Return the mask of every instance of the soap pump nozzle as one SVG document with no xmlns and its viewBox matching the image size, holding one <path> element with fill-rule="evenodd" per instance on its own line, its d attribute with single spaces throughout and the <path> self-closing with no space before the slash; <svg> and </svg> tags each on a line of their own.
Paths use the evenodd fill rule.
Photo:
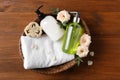
<svg viewBox="0 0 120 80">
<path fill-rule="evenodd" d="M 45 14 L 38 9 L 40 9 L 44 6 L 42 4 L 40 7 L 39 6 L 35 12 L 37 13 L 37 14 L 39 18 L 40 20 L 40 18 L 44 18 L 45 16 Z"/>
<path fill-rule="evenodd" d="M 79 23 L 80 22 L 79 13 L 80 12 L 76 12 L 76 14 L 74 18 L 73 17 L 73 22 L 75 22 Z"/>
<path fill-rule="evenodd" d="M 74 16 L 73 21 L 74 22 L 75 22 L 79 23 L 80 21 L 80 16 L 79 18 L 80 13 L 78 12 L 69 12 L 76 15 Z"/>
</svg>

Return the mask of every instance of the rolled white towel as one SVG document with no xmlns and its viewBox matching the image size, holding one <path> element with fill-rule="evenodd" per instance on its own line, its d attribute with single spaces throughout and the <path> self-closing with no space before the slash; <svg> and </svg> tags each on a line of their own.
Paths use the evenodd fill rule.
<svg viewBox="0 0 120 80">
<path fill-rule="evenodd" d="M 32 38 L 28 36 L 21 36 L 21 46 L 24 59 L 24 68 L 27 69 L 41 68 L 45 68 L 53 66 L 58 65 L 65 63 L 74 59 L 74 55 L 67 54 L 63 52 L 61 48 L 62 46 L 62 42 L 61 40 L 54 42 L 48 37 L 48 36 L 44 35 L 39 38 Z"/>
</svg>

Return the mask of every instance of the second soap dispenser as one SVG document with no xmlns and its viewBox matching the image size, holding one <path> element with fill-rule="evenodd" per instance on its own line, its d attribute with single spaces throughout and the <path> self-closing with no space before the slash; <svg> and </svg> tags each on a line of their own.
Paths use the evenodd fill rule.
<svg viewBox="0 0 120 80">
<path fill-rule="evenodd" d="M 64 35 L 64 37 L 62 49 L 65 53 L 71 54 L 75 54 L 79 45 L 80 45 L 80 38 L 84 32 L 84 30 L 80 23 L 78 22 L 80 22 L 79 13 L 77 12 L 74 13 L 76 14 L 74 18 L 73 17 L 73 22 L 68 25 L 66 29 L 66 31 Z"/>
</svg>

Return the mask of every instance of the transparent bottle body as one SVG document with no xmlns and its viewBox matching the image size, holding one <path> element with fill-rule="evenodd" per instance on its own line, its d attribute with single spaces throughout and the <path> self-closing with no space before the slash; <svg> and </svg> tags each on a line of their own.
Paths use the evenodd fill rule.
<svg viewBox="0 0 120 80">
<path fill-rule="evenodd" d="M 67 26 L 66 31 L 64 35 L 63 43 L 62 50 L 66 53 L 71 54 L 75 54 L 79 45 L 80 45 L 80 38 L 84 32 L 84 31 L 83 27 L 78 23 L 74 22 L 72 23 Z"/>
</svg>

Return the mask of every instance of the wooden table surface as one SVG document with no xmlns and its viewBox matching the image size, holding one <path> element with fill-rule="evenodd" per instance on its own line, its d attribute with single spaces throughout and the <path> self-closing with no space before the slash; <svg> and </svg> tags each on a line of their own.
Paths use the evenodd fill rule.
<svg viewBox="0 0 120 80">
<path fill-rule="evenodd" d="M 12 0 L 0 0 L 0 80 L 120 80 L 120 0 L 63 0 Z M 49 13 L 50 6 L 51 7 L 57 7 L 61 9 L 65 9 L 70 11 L 75 10 L 80 12 L 81 13 L 81 17 L 86 21 L 87 25 L 88 25 L 92 35 L 92 40 L 93 42 L 90 50 L 95 52 L 95 56 L 89 60 L 93 60 L 94 62 L 93 66 L 87 66 L 86 62 L 81 64 L 80 67 L 75 66 L 75 67 L 67 71 L 57 74 L 52 75 L 48 75 L 40 74 L 39 72 L 28 70 L 24 70 L 23 65 L 21 58 L 19 54 L 19 47 L 18 45 L 20 36 L 23 31 L 24 27 L 31 21 L 36 20 L 37 16 L 34 12 L 38 7 L 43 4 L 44 6 L 45 7 L 41 10 L 44 12 Z"/>
</svg>

